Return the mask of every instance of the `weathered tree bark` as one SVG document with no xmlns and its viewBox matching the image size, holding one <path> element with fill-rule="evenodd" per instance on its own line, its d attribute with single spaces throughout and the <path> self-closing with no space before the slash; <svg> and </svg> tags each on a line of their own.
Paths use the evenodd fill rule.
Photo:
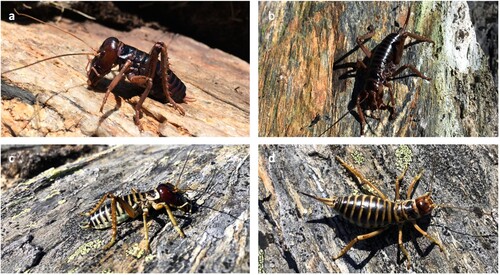
<svg viewBox="0 0 500 275">
<path fill-rule="evenodd" d="M 360 136 L 360 125 L 356 117 L 355 98 L 363 87 L 359 78 L 338 79 L 347 69 L 333 69 L 334 62 L 354 62 L 366 56 L 356 45 L 356 38 L 367 33 L 368 25 L 374 25 L 376 34 L 366 45 L 371 50 L 390 33 L 396 31 L 395 20 L 402 26 L 406 18 L 409 2 L 260 2 L 259 71 L 259 135 L 264 136 Z M 368 136 L 498 136 L 498 101 L 497 88 L 492 76 L 492 70 L 496 71 L 498 66 L 488 67 L 488 59 L 479 46 L 466 2 L 449 1 L 445 2 L 412 2 L 410 21 L 407 30 L 432 39 L 436 44 L 422 43 L 408 47 L 404 52 L 401 64 L 413 64 L 425 75 L 431 77 L 431 82 L 415 77 L 408 77 L 391 81 L 394 88 L 396 116 L 394 120 L 389 120 L 389 111 L 377 111 L 373 114 L 381 119 L 367 118 L 368 128 L 364 133 Z M 356 49 L 353 53 L 342 60 L 343 56 Z M 389 102 L 387 89 L 384 102 Z M 497 17 L 487 21 L 497 22 Z M 493 6 L 497 9 L 498 4 L 494 1 Z M 497 41 L 493 39 L 496 50 Z"/>
<path fill-rule="evenodd" d="M 144 89 L 124 81 L 114 89 L 115 97 L 109 96 L 102 114 L 99 110 L 106 89 L 115 74 L 111 74 L 94 90 L 87 89 L 87 80 L 85 68 L 88 62 L 85 56 L 64 57 L 40 63 L 27 68 L 8 73 L 3 72 L 49 57 L 61 54 L 79 52 L 92 52 L 86 45 L 74 38 L 49 26 L 40 24 L 20 25 L 2 21 L 2 136 L 247 136 L 249 132 L 249 64 L 233 56 L 216 49 L 212 49 L 187 37 L 179 36 L 145 27 L 136 29 L 130 32 L 120 32 L 92 23 L 76 23 L 63 19 L 58 26 L 71 32 L 96 48 L 108 37 L 113 36 L 128 44 L 148 53 L 156 41 L 163 41 L 168 44 L 169 61 L 174 72 L 186 85 L 188 96 L 193 97 L 198 101 L 181 105 L 186 111 L 186 115 L 182 116 L 171 107 L 149 98 L 143 103 L 143 114 L 141 121 L 145 131 L 141 133 L 133 120 L 135 106 Z M 7 85 L 22 88 L 16 92 L 7 94 L 6 90 L 11 89 Z"/>
<path fill-rule="evenodd" d="M 249 272 L 249 154 L 247 146 L 119 146 L 110 148 L 56 168 L 50 169 L 2 193 L 2 272 L 41 272 L 45 273 L 68 272 L 152 272 L 156 273 L 173 272 Z M 111 229 L 103 230 L 83 229 L 78 226 L 86 219 L 79 214 L 90 210 L 105 193 L 110 192 L 117 195 L 129 194 L 132 188 L 142 191 L 150 190 L 165 182 L 175 184 L 180 179 L 179 188 L 186 190 L 185 196 L 192 200 L 195 211 L 191 214 L 173 211 L 187 238 L 181 238 L 173 228 L 165 211 L 152 211 L 148 220 L 152 253 L 147 255 L 140 250 L 138 245 L 143 239 L 143 217 L 118 225 L 117 242 L 107 251 L 101 249 L 111 238 Z"/>
<path fill-rule="evenodd" d="M 374 231 L 360 228 L 343 220 L 329 207 L 322 203 L 298 193 L 302 192 L 325 198 L 362 193 L 354 177 L 334 159 L 337 155 L 360 172 L 390 198 L 394 199 L 395 180 L 407 163 L 409 168 L 401 185 L 401 196 L 404 200 L 411 181 L 421 169 L 426 169 L 415 190 L 415 197 L 431 190 L 434 203 L 463 207 L 473 212 L 447 208 L 433 211 L 431 219 L 423 218 L 417 223 L 445 246 L 445 254 L 408 224 L 404 226 L 403 243 L 411 256 L 411 272 L 454 273 L 461 272 L 482 273 L 498 273 L 498 268 L 498 200 L 498 146 L 439 145 L 419 146 L 314 146 L 260 146 L 259 167 L 259 245 L 260 250 L 259 269 L 265 272 L 373 272 L 378 273 L 407 272 L 405 259 L 398 246 L 397 226 L 393 226 L 377 237 L 359 242 L 343 257 L 334 261 L 333 257 L 338 255 L 343 247 L 358 235 Z"/>
</svg>

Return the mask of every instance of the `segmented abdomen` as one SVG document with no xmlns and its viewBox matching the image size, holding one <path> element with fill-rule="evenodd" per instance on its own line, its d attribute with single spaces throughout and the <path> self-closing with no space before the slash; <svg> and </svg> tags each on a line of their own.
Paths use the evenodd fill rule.
<svg viewBox="0 0 500 275">
<path fill-rule="evenodd" d="M 112 227 L 112 220 L 111 199 L 108 199 L 97 211 L 88 218 L 88 222 L 87 226 L 96 229 L 104 229 Z M 143 192 L 142 193 L 130 194 L 119 197 L 131 206 L 137 213 L 142 213 L 142 210 L 139 206 L 139 202 L 145 199 Z M 120 224 L 130 219 L 130 216 L 126 212 L 121 206 L 120 203 L 116 202 L 116 216 L 117 224 Z"/>
<path fill-rule="evenodd" d="M 395 45 L 396 42 L 401 39 L 401 35 L 398 33 L 391 33 L 376 47 L 372 54 L 371 60 L 369 66 L 369 74 L 368 78 L 371 79 L 381 80 L 383 72 L 385 69 L 388 62 L 393 60 L 393 56 L 396 52 Z"/>
<path fill-rule="evenodd" d="M 380 228 L 397 222 L 394 211 L 395 203 L 375 196 L 367 195 L 352 195 L 350 196 L 338 197 L 334 203 L 333 207 L 338 213 L 342 217 L 351 223 L 364 228 Z"/>
<path fill-rule="evenodd" d="M 184 83 L 178 78 L 172 70 L 168 70 L 166 75 L 167 77 L 167 83 L 170 95 L 175 102 L 179 103 L 183 103 L 186 95 L 186 87 Z M 150 93 L 150 97 L 163 103 L 167 103 L 167 99 L 163 90 L 161 79 L 161 69 L 162 68 L 158 67 L 156 76 L 153 80 L 153 87 Z"/>
<path fill-rule="evenodd" d="M 120 54 L 120 61 L 123 65 L 128 59 L 134 63 L 129 70 L 129 73 L 136 75 L 146 75 L 147 66 L 146 65 L 151 56 L 147 53 L 140 50 L 132 46 L 127 45 L 123 45 Z M 173 100 L 178 103 L 182 103 L 186 95 L 186 86 L 175 74 L 172 70 L 168 69 L 166 75 L 168 89 Z M 164 93 L 161 79 L 163 74 L 160 61 L 159 59 L 158 61 L 153 81 L 153 86 L 149 95 L 150 97 L 163 103 L 167 103 L 167 99 Z"/>
</svg>

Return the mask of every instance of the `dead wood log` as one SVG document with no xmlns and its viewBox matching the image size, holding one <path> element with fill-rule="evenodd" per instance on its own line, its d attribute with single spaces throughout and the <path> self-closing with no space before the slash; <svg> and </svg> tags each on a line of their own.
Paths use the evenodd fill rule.
<svg viewBox="0 0 500 275">
<path fill-rule="evenodd" d="M 179 36 L 145 27 L 135 29 L 130 32 L 116 31 L 91 22 L 74 22 L 64 19 L 56 25 L 69 31 L 96 48 L 108 37 L 113 36 L 128 44 L 148 53 L 156 41 L 170 42 L 168 49 L 171 68 L 186 85 L 188 95 L 197 99 L 196 102 L 181 105 L 186 109 L 186 116 L 182 116 L 175 110 L 167 105 L 149 98 L 144 102 L 142 122 L 145 130 L 142 134 L 133 122 L 134 108 L 143 89 L 124 81 L 114 91 L 115 97 L 111 96 L 104 107 L 103 113 L 98 112 L 107 86 L 114 74 L 109 75 L 95 90 L 86 89 L 86 72 L 87 56 L 64 57 L 40 63 L 30 67 L 9 73 L 2 73 L 2 82 L 23 89 L 36 96 L 36 104 L 30 104 L 16 98 L 2 98 L 2 136 L 247 136 L 249 132 L 249 64 L 233 56 L 216 49 L 212 49 L 187 37 Z M 2 21 L 2 72 L 23 66 L 44 58 L 67 53 L 92 51 L 86 45 L 74 38 L 47 25 L 39 24 L 22 25 Z"/>
<path fill-rule="evenodd" d="M 390 199 L 394 199 L 395 178 L 400 175 L 405 163 L 409 168 L 400 187 L 403 200 L 411 180 L 421 169 L 426 169 L 415 190 L 415 197 L 431 190 L 434 203 L 452 205 L 467 208 L 473 212 L 453 209 L 434 210 L 431 218 L 419 220 L 418 224 L 442 243 L 446 249 L 445 254 L 410 226 L 405 225 L 403 243 L 411 256 L 411 272 L 450 273 L 497 273 L 498 269 L 498 150 L 497 146 L 446 146 L 442 145 L 412 146 L 304 146 L 281 145 L 279 146 L 261 146 L 259 160 L 259 268 L 265 272 L 298 272 L 305 273 L 328 272 L 395 273 L 408 271 L 403 256 L 398 247 L 397 226 L 393 226 L 379 236 L 359 242 L 340 259 L 333 260 L 347 243 L 358 235 L 374 231 L 360 228 L 339 218 L 331 208 L 322 203 L 301 195 L 298 191 L 324 198 L 362 193 L 352 175 L 334 159 L 338 155 L 380 188 Z"/>
<path fill-rule="evenodd" d="M 347 69 L 337 69 L 336 63 L 355 62 L 366 57 L 356 44 L 356 38 L 366 33 L 369 25 L 374 25 L 376 34 L 366 45 L 371 50 L 390 33 L 398 29 L 395 22 L 402 26 L 407 14 L 408 2 L 392 2 L 382 1 L 372 2 L 262 2 L 259 7 L 260 29 L 259 48 L 259 131 L 261 136 L 360 136 L 360 125 L 356 117 L 355 98 L 362 88 L 361 81 L 354 78 L 338 79 Z M 413 64 L 425 75 L 431 77 L 431 82 L 412 76 L 391 81 L 395 91 L 396 118 L 390 122 L 387 111 L 378 111 L 371 115 L 381 119 L 367 118 L 368 125 L 367 136 L 498 136 L 498 100 L 497 87 L 493 79 L 497 66 L 488 66 L 490 62 L 478 43 L 475 29 L 471 22 L 468 4 L 464 1 L 448 2 L 412 2 L 412 13 L 407 30 L 431 38 L 436 44 L 422 43 L 408 47 L 404 52 L 401 64 Z M 497 12 L 488 21 L 497 22 Z M 497 41 L 492 38 L 494 42 L 491 48 L 498 48 Z M 497 10 L 498 3 L 490 2 L 493 7 Z M 389 102 L 387 90 L 384 102 Z"/>
<path fill-rule="evenodd" d="M 90 272 L 94 273 L 107 272 L 149 272 L 158 273 L 181 272 L 217 272 L 249 272 L 249 167 L 248 146 L 119 146 L 110 148 L 59 167 L 50 169 L 2 193 L 2 272 L 40 272 L 45 273 Z M 105 193 L 110 192 L 119 195 L 125 195 L 135 188 L 140 191 L 151 190 L 161 183 L 168 182 L 174 184 L 180 179 L 180 189 L 187 189 L 185 196 L 192 200 L 195 210 L 191 215 L 177 211 L 173 212 L 187 238 L 180 238 L 172 226 L 165 211 L 152 212 L 148 223 L 152 253 L 147 255 L 137 247 L 143 237 L 143 224 L 141 218 L 118 225 L 117 242 L 107 251 L 101 249 L 111 239 L 111 230 L 82 229 L 78 225 L 85 220 L 80 214 L 90 210 Z M 180 174 L 185 163 L 185 171 Z"/>
</svg>

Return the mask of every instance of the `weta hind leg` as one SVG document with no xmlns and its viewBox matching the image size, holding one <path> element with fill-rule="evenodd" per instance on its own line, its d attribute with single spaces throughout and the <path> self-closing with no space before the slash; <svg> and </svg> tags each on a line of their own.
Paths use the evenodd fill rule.
<svg viewBox="0 0 500 275">
<path fill-rule="evenodd" d="M 333 258 L 335 260 L 345 255 L 347 252 L 349 250 L 359 241 L 368 239 L 376 236 L 380 234 L 386 230 L 388 228 L 386 227 L 387 228 L 382 228 L 367 234 L 361 235 L 359 235 L 348 243 L 349 244 L 345 246 L 338 255 Z"/>
<path fill-rule="evenodd" d="M 160 63 L 162 71 L 162 75 L 161 77 L 163 90 L 168 101 L 181 115 L 185 115 L 185 113 L 184 109 L 173 100 L 170 94 L 169 86 L 167 77 L 169 69 L 168 55 L 166 45 L 162 42 L 158 42 L 154 45 L 161 48 L 161 59 Z"/>
<path fill-rule="evenodd" d="M 379 197 L 383 199 L 388 199 L 388 197 L 379 189 L 372 183 L 365 178 L 360 172 L 353 167 L 352 167 L 340 158 L 341 157 L 336 156 L 337 161 L 339 161 L 343 167 L 347 169 L 347 170 L 358 178 L 361 184 L 365 184 L 371 188 L 373 189 L 373 193 L 372 190 L 369 190 L 372 194 Z"/>
</svg>

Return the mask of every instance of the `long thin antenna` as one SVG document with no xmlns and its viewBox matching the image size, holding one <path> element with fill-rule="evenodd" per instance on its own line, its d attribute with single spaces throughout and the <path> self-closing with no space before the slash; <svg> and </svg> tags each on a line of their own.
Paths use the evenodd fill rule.
<svg viewBox="0 0 500 275">
<path fill-rule="evenodd" d="M 350 113 L 351 110 L 352 110 L 354 109 L 350 109 L 350 110 L 349 110 L 340 117 L 336 122 L 332 124 L 319 135 L 319 137 L 320 137 L 330 130 L 332 128 L 338 123 L 346 116 Z"/>
<path fill-rule="evenodd" d="M 438 209 L 448 208 L 451 209 L 456 209 L 473 213 L 477 215 L 479 217 L 483 217 L 481 216 L 486 215 L 493 216 L 493 214 L 492 213 L 488 213 L 484 211 L 478 207 L 474 207 L 468 208 L 461 207 L 445 204 L 437 204 L 434 206 Z"/>
<path fill-rule="evenodd" d="M 175 186 L 176 190 L 177 188 L 180 183 L 181 176 L 182 176 L 188 160 L 189 160 L 189 156 L 192 150 L 191 148 L 190 151 L 189 151 L 181 171 L 180 173 L 176 184 Z"/>
<path fill-rule="evenodd" d="M 95 52 L 97 52 L 97 50 L 95 49 L 82 39 L 71 33 L 55 25 L 51 24 L 48 23 L 24 13 L 19 13 L 15 8 L 14 11 L 17 15 L 24 16 L 40 23 L 45 24 L 49 26 L 53 27 L 67 34 L 72 36 L 82 42 L 90 48 Z"/>
<path fill-rule="evenodd" d="M 64 54 L 51 57 L 39 60 L 33 63 L 28 64 L 20 67 L 9 70 L 6 71 L 1 74 L 4 74 L 9 73 L 15 71 L 31 66 L 39 63 L 53 59 L 61 57 L 69 56 L 84 55 L 92 55 L 95 53 L 67 53 L 69 54 Z"/>
</svg>

